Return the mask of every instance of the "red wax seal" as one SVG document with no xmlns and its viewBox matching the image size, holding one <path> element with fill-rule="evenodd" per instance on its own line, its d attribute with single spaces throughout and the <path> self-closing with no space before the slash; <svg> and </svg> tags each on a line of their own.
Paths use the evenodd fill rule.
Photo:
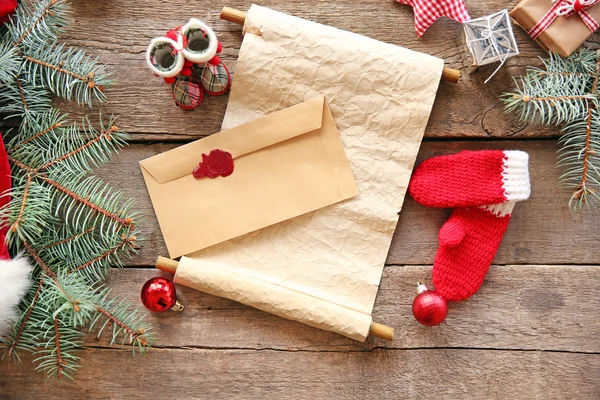
<svg viewBox="0 0 600 400">
<path fill-rule="evenodd" d="M 218 149 L 214 149 L 207 155 L 202 153 L 202 160 L 199 164 L 193 171 L 193 176 L 196 178 L 201 178 L 205 177 L 214 178 L 218 176 L 226 177 L 232 174 L 234 170 L 234 163 L 232 155 L 229 152 Z"/>
</svg>

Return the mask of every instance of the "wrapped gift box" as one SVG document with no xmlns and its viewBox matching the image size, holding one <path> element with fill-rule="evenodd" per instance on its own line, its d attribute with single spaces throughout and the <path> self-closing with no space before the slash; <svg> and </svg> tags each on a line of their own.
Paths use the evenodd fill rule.
<svg viewBox="0 0 600 400">
<path fill-rule="evenodd" d="M 553 51 L 564 57 L 568 57 L 593 33 L 584 22 L 578 13 L 575 13 L 567 17 L 559 16 L 537 37 L 536 42 L 547 51 Z M 520 26 L 528 32 L 555 6 L 555 2 L 548 0 L 523 0 L 511 11 L 510 15 L 515 21 Z M 596 4 L 584 10 L 595 20 L 600 21 L 600 4 Z M 568 5 L 580 0 L 557 0 L 563 5 Z"/>
<path fill-rule="evenodd" d="M 508 58 L 519 54 L 519 52 L 507 10 L 502 11 L 486 16 L 468 21 L 463 24 L 463 28 L 467 47 L 473 59 L 473 63 L 479 66 L 488 64 L 499 61 L 503 62 Z"/>
</svg>

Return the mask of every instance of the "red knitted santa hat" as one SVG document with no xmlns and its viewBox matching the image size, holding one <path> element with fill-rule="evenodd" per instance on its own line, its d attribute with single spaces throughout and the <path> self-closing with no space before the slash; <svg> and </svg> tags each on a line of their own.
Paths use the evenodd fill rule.
<svg viewBox="0 0 600 400">
<path fill-rule="evenodd" d="M 456 154 L 436 157 L 425 161 L 415 170 L 409 186 L 409 192 L 416 201 L 429 207 L 455 208 L 447 222 L 442 227 L 439 234 L 440 245 L 434 261 L 433 274 L 433 282 L 437 291 L 448 300 L 461 300 L 466 299 L 476 292 L 483 281 L 508 225 L 515 202 L 527 199 L 530 194 L 527 152 L 518 151 L 484 150 L 486 151 L 464 151 Z"/>
<path fill-rule="evenodd" d="M 0 232 L 0 335 L 4 333 L 8 327 L 10 322 L 14 321 L 17 316 L 15 312 L 16 308 L 22 297 L 30 286 L 29 275 L 31 267 L 25 258 L 18 258 L 11 260 L 6 240 L 6 236 L 8 232 L 8 225 L 6 221 L 2 221 Z M 0 196 L 0 207 L 5 206 L 10 200 L 8 192 L 11 188 L 10 166 L 4 144 L 0 135 Z"/>
</svg>

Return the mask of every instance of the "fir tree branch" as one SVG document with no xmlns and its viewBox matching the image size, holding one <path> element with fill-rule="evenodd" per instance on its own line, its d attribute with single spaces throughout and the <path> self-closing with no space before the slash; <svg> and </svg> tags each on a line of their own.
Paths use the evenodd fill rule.
<svg viewBox="0 0 600 400">
<path fill-rule="evenodd" d="M 115 126 L 111 126 L 108 130 L 102 131 L 100 135 L 81 146 L 64 155 L 49 162 L 37 168 L 35 172 L 48 169 L 48 168 L 65 160 L 87 149 L 91 146 L 99 142 L 104 139 L 110 140 L 111 138 L 110 134 L 118 131 L 118 128 Z"/>
<path fill-rule="evenodd" d="M 129 342 L 131 345 L 134 341 L 138 341 L 143 346 L 147 346 L 147 341 L 144 336 L 146 332 L 144 328 L 139 328 L 135 330 L 124 322 L 122 321 L 113 314 L 100 306 L 97 306 L 97 311 L 105 317 L 112 323 L 119 327 L 125 332 L 129 335 Z"/>
<path fill-rule="evenodd" d="M 12 41 L 13 46 L 18 47 L 31 47 L 54 42 L 68 22 L 69 9 L 65 1 L 61 0 L 44 0 L 46 1 L 27 2 L 21 1 L 8 27 Z"/>
<path fill-rule="evenodd" d="M 57 45 L 51 48 L 29 49 L 23 54 L 24 61 L 23 65 L 26 72 L 36 82 L 46 87 L 56 95 L 69 100 L 73 100 L 79 104 L 92 106 L 94 100 L 102 102 L 106 99 L 105 86 L 110 83 L 105 66 L 98 63 L 96 59 L 86 55 L 83 51 L 72 48 L 66 48 L 62 45 Z"/>
<path fill-rule="evenodd" d="M 600 52 L 582 48 L 569 57 L 564 59 L 555 54 L 551 54 L 549 59 L 544 60 L 546 71 L 535 68 L 529 69 L 526 75 L 515 81 L 516 85 L 516 93 L 506 93 L 502 95 L 506 111 L 520 111 L 521 119 L 530 122 L 540 122 L 544 124 L 564 124 L 559 142 L 562 146 L 558 152 L 557 166 L 566 169 L 559 179 L 564 187 L 574 190 L 569 204 L 572 210 L 577 210 L 593 201 L 600 202 L 600 154 L 600 93 L 598 92 L 600 75 Z"/>
<path fill-rule="evenodd" d="M 116 252 L 122 249 L 127 245 L 134 247 L 136 242 L 136 236 L 132 236 L 128 237 L 123 234 L 122 242 L 118 245 L 108 250 L 102 254 L 87 262 L 83 264 L 68 271 L 69 274 L 75 272 L 81 271 L 98 262 L 110 256 Z"/>
<path fill-rule="evenodd" d="M 529 95 L 515 95 L 514 99 L 519 99 L 525 103 L 538 101 L 543 102 L 549 102 L 553 106 L 555 106 L 557 102 L 562 101 L 584 100 L 588 100 L 593 98 L 589 93 L 584 95 L 560 96 L 533 97 Z"/>
<path fill-rule="evenodd" d="M 57 275 L 42 259 L 39 255 L 32 247 L 28 242 L 24 241 L 23 245 L 27 252 L 34 260 L 37 264 L 44 272 L 48 276 L 57 283 L 58 283 Z"/>
<path fill-rule="evenodd" d="M 106 299 L 108 291 L 102 288 L 101 283 L 112 266 L 123 264 L 123 259 L 135 252 L 136 232 L 133 222 L 136 212 L 130 212 L 132 203 L 97 177 L 86 177 L 94 168 L 103 165 L 125 144 L 126 134 L 116 128 L 113 117 L 105 130 L 102 119 L 98 131 L 85 118 L 82 125 L 64 125 L 62 115 L 51 107 L 50 92 L 83 105 L 105 100 L 104 87 L 110 82 L 104 66 L 81 50 L 65 47 L 56 41 L 68 21 L 67 0 L 23 0 L 7 25 L 0 44 L 0 114 L 21 118 L 19 130 L 7 146 L 13 176 L 12 201 L 0 209 L 0 223 L 8 227 L 7 240 L 12 248 L 25 250 L 35 264 L 33 275 L 39 284 L 30 288 L 19 308 L 21 314 L 14 326 L 9 339 L 1 341 L 9 347 L 6 354 L 18 360 L 17 350 L 27 350 L 36 353 L 37 368 L 50 376 L 67 377 L 79 367 L 79 358 L 73 353 L 82 347 L 80 328 L 90 322 L 90 328 L 102 317 L 106 321 L 100 332 L 109 322 L 113 327 L 111 345 L 121 337 L 143 352 L 148 344 L 150 327 L 143 322 L 143 315 L 129 304 Z"/>
<path fill-rule="evenodd" d="M 45 250 L 48 249 L 65 244 L 74 240 L 76 240 L 81 237 L 95 230 L 95 226 L 91 226 L 82 232 L 60 240 L 46 245 L 41 249 Z"/>
<path fill-rule="evenodd" d="M 591 146 L 592 124 L 593 111 L 597 108 L 595 103 L 588 103 L 588 111 L 586 121 L 585 143 L 583 151 L 584 154 L 583 159 L 583 171 L 579 190 L 574 193 L 574 198 L 580 198 L 582 193 L 588 190 L 587 187 L 588 174 L 590 165 L 590 156 L 593 151 Z M 592 93 L 596 93 L 600 74 L 600 57 L 597 58 L 595 69 L 595 74 L 593 80 L 591 91 Z"/>
<path fill-rule="evenodd" d="M 42 10 L 39 17 L 35 21 L 34 23 L 29 26 L 26 30 L 14 43 L 15 47 L 16 46 L 20 45 L 26 37 L 32 33 L 34 29 L 36 29 L 44 19 L 47 16 L 54 16 L 54 12 L 50 9 L 57 4 L 59 0 L 51 0 Z"/>
<path fill-rule="evenodd" d="M 35 58 L 30 56 L 24 56 L 23 58 L 28 61 L 45 67 L 56 71 L 60 73 L 68 75 L 82 82 L 87 83 L 88 88 L 92 89 L 97 86 L 94 80 L 95 76 L 95 72 L 92 71 L 85 76 L 83 76 L 65 68 L 61 64 L 57 65 L 41 60 Z M 106 88 L 102 85 L 98 85 L 98 89 L 103 92 Z"/>
<path fill-rule="evenodd" d="M 18 327 L 15 334 L 14 338 L 7 351 L 7 355 L 10 357 L 16 349 L 19 343 L 22 334 L 34 308 L 41 292 L 43 285 L 43 280 L 40 280 L 37 288 L 33 298 L 24 315 L 21 322 Z"/>
<path fill-rule="evenodd" d="M 569 77 L 588 78 L 594 78 L 594 73 L 574 72 L 562 71 L 558 72 L 554 71 L 548 71 L 540 70 L 536 72 L 540 77 Z"/>
<path fill-rule="evenodd" d="M 12 44 L 7 42 L 2 42 L 4 43 L 0 43 L 0 83 L 7 85 L 13 84 L 15 80 L 21 67 L 22 61 L 20 57 L 16 48 Z"/>
<path fill-rule="evenodd" d="M 12 153 L 22 146 L 27 144 L 28 143 L 36 140 L 42 136 L 46 134 L 55 130 L 56 129 L 61 127 L 61 122 L 57 122 L 45 129 L 26 139 L 21 142 L 10 148 L 9 152 Z"/>
<path fill-rule="evenodd" d="M 57 374 L 58 378 L 63 378 L 63 367 L 69 365 L 62 359 L 61 352 L 60 334 L 59 327 L 59 321 L 57 316 L 55 316 L 54 319 L 55 345 L 55 349 L 57 364 Z"/>
<path fill-rule="evenodd" d="M 10 162 L 27 173 L 33 176 L 36 172 L 36 170 L 29 166 L 14 158 L 10 156 L 8 158 Z"/>
<path fill-rule="evenodd" d="M 587 112 L 584 124 L 576 122 L 567 124 L 564 129 L 565 134 L 560 140 L 564 147 L 559 152 L 558 165 L 566 168 L 566 172 L 560 177 L 563 185 L 574 190 L 569 203 L 572 209 L 579 210 L 585 204 L 589 205 L 591 200 L 600 201 L 600 196 L 598 192 L 600 171 L 593 164 L 598 161 L 598 140 L 593 138 L 599 136 L 600 126 L 597 115 L 598 105 L 597 101 L 589 101 Z M 595 75 L 590 89 L 594 94 L 598 89 L 600 74 L 600 55 L 596 61 L 594 73 Z"/>
<path fill-rule="evenodd" d="M 30 173 L 27 178 L 27 179 L 21 202 L 20 210 L 15 222 L 12 224 L 11 228 L 10 228 L 12 232 L 16 232 L 18 229 L 23 220 L 23 215 L 24 213 L 30 186 L 32 182 L 32 176 Z"/>
<path fill-rule="evenodd" d="M 588 189 L 587 185 L 588 175 L 590 163 L 590 156 L 592 153 L 591 143 L 592 123 L 593 107 L 588 108 L 588 115 L 586 119 L 585 140 L 585 144 L 583 150 L 583 170 L 581 176 L 581 180 L 578 189 L 574 191 L 573 196 L 574 199 L 579 199 L 589 190 L 594 190 L 592 189 Z M 597 84 L 597 76 L 595 80 Z"/>
<path fill-rule="evenodd" d="M 27 101 L 25 97 L 25 94 L 19 78 L 17 77 L 15 81 L 20 95 L 23 106 L 26 112 L 27 111 L 30 110 L 29 109 Z"/>
<path fill-rule="evenodd" d="M 68 326 L 61 317 L 60 313 L 56 313 L 52 318 L 47 318 L 42 322 L 41 331 L 41 339 L 46 341 L 40 349 L 35 352 L 38 356 L 34 361 L 39 363 L 37 370 L 47 371 L 48 378 L 55 377 L 66 377 L 72 379 L 74 378 L 69 374 L 81 366 L 77 362 L 81 359 L 71 353 L 76 350 L 81 348 L 83 344 L 81 341 L 82 333 L 79 331 Z"/>
<path fill-rule="evenodd" d="M 51 102 L 46 90 L 29 82 L 24 75 L 20 75 L 15 78 L 15 85 L 3 85 L 0 91 L 0 113 L 5 114 L 7 118 L 18 117 L 22 119 L 22 126 L 27 125 L 29 119 L 49 110 L 51 105 Z"/>
<path fill-rule="evenodd" d="M 41 180 L 47 183 L 77 202 L 90 209 L 97 213 L 101 214 L 120 224 L 124 226 L 133 228 L 133 222 L 131 218 L 123 218 L 102 208 L 91 202 L 87 199 L 80 196 L 76 193 L 61 185 L 57 182 L 42 175 L 37 175 Z"/>
</svg>

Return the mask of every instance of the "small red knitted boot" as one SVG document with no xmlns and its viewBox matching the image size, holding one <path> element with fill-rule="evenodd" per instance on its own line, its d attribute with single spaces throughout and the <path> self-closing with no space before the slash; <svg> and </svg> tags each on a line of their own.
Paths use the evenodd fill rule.
<svg viewBox="0 0 600 400">
<path fill-rule="evenodd" d="M 409 187 L 409 193 L 418 202 L 426 206 L 444 208 L 464 207 L 485 205 L 501 203 L 507 201 L 518 201 L 528 199 L 530 192 L 530 188 L 528 168 L 528 154 L 520 151 L 482 150 L 480 151 L 463 151 L 456 154 L 434 157 L 425 161 L 418 166 L 413 174 Z"/>
<path fill-rule="evenodd" d="M 439 235 L 440 246 L 434 260 L 433 281 L 436 290 L 447 300 L 455 301 L 467 299 L 478 290 L 483 281 L 509 223 L 511 213 L 516 201 L 528 199 L 530 192 L 527 152 L 513 151 L 485 150 L 487 151 L 464 151 L 454 155 L 435 157 L 424 162 L 417 168 L 410 183 L 409 192 L 418 202 L 433 207 L 456 208 L 441 229 Z"/>
</svg>

